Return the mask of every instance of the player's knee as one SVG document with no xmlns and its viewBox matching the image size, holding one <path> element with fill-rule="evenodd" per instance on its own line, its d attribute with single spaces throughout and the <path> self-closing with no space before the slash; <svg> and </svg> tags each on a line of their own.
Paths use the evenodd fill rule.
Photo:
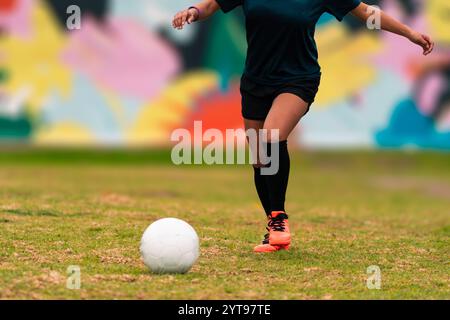
<svg viewBox="0 0 450 320">
<path fill-rule="evenodd" d="M 280 129 L 271 127 L 267 126 L 269 127 L 264 127 L 264 131 L 265 133 L 263 136 L 263 141 L 267 143 L 275 143 L 280 141 L 285 140 L 282 136 Z"/>
</svg>

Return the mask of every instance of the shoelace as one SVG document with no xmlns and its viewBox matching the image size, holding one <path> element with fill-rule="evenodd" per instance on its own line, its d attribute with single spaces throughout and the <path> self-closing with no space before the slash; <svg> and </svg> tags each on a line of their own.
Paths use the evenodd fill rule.
<svg viewBox="0 0 450 320">
<path fill-rule="evenodd" d="M 279 231 L 284 232 L 285 230 L 285 218 L 283 217 L 278 216 L 274 218 L 271 218 L 268 224 L 271 229 L 275 231 Z"/>
</svg>

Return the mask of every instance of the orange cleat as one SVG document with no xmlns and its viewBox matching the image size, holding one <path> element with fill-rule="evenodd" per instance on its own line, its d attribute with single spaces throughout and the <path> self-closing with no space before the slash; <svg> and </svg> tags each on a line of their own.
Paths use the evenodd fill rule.
<svg viewBox="0 0 450 320">
<path fill-rule="evenodd" d="M 291 241 L 291 236 L 289 226 L 288 217 L 286 213 L 281 211 L 276 212 L 272 212 L 269 216 L 269 224 L 268 222 L 269 230 L 269 244 L 272 246 L 278 246 L 285 247 L 290 245 Z"/>
<path fill-rule="evenodd" d="M 269 234 L 266 234 L 264 238 L 264 239 L 260 245 L 258 245 L 254 248 L 254 252 L 257 253 L 265 253 L 274 252 L 282 250 L 288 250 L 289 248 L 289 246 L 273 246 L 269 244 Z"/>
</svg>

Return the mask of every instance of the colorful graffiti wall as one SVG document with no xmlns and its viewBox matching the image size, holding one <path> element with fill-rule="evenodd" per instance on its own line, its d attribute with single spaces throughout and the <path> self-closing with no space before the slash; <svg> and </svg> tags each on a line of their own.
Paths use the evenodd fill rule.
<svg viewBox="0 0 450 320">
<path fill-rule="evenodd" d="M 218 13 L 213 19 L 192 25 L 182 31 L 172 31 L 170 21 L 176 11 L 192 4 L 190 0 L 0 0 L 0 141 L 14 141 L 40 145 L 90 145 L 155 146 L 168 144 L 171 132 L 177 128 L 192 128 L 194 120 L 203 120 L 203 129 L 212 128 L 241 128 L 239 78 L 243 67 L 246 49 L 243 14 L 239 9 L 228 15 Z M 437 45 L 436 52 L 427 58 L 422 57 L 420 49 L 409 44 L 407 40 L 383 32 L 367 30 L 364 25 L 350 17 L 340 24 L 330 16 L 324 15 L 319 23 L 316 34 L 323 72 L 323 78 L 319 95 L 311 111 L 303 121 L 292 139 L 305 146 L 333 148 L 364 147 L 413 147 L 450 150 L 450 20 L 448 16 L 450 4 L 449 0 L 385 0 L 367 2 L 379 6 L 399 19 L 433 36 Z M 68 17 L 67 7 L 76 3 L 82 11 L 81 29 L 69 31 L 66 25 Z"/>
</svg>

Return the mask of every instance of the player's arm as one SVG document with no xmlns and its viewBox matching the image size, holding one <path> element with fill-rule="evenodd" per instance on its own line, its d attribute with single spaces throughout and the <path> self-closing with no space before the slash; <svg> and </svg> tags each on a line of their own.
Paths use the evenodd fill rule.
<svg viewBox="0 0 450 320">
<path fill-rule="evenodd" d="M 196 21 L 206 19 L 213 15 L 213 14 L 219 10 L 219 6 L 215 0 L 203 0 L 203 1 L 194 6 L 189 9 L 182 10 L 175 15 L 172 24 L 174 28 L 178 29 L 182 29 L 187 22 L 189 24 Z"/>
<path fill-rule="evenodd" d="M 374 14 L 380 14 L 381 22 L 381 29 L 397 34 L 404 37 L 408 39 L 412 42 L 422 47 L 424 55 L 427 55 L 433 51 L 434 44 L 430 37 L 426 35 L 420 33 L 414 30 L 393 18 L 378 8 L 370 7 L 366 3 L 362 3 L 351 12 L 355 17 L 356 17 L 365 22 Z"/>
</svg>

